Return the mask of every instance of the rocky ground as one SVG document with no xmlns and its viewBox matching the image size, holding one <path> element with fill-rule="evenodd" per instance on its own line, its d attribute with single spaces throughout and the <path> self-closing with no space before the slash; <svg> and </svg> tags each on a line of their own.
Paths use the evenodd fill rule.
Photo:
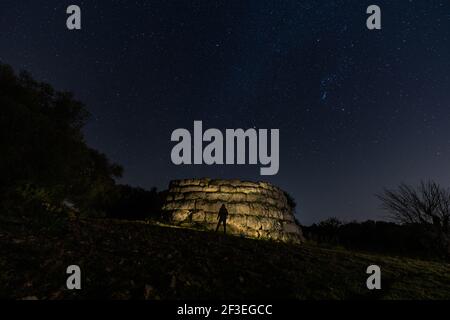
<svg viewBox="0 0 450 320">
<path fill-rule="evenodd" d="M 223 236 L 219 234 L 167 227 L 135 222 L 126 222 L 107 220 L 81 220 L 60 216 L 42 214 L 29 217 L 0 216 L 0 298 L 27 299 L 89 299 L 93 298 L 120 299 L 202 299 L 243 298 L 346 299 L 450 299 L 450 265 L 404 258 L 366 254 L 337 249 L 320 248 L 310 244 L 297 246 L 265 241 Z M 366 289 L 366 267 L 372 264 L 378 264 L 382 270 L 382 290 L 374 292 Z M 82 272 L 82 291 L 70 291 L 66 289 L 66 267 L 73 264 L 80 265 Z"/>
</svg>

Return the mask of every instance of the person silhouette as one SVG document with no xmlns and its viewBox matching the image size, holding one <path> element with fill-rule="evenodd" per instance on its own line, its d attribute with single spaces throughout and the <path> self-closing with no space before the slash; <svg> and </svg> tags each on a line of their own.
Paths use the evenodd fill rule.
<svg viewBox="0 0 450 320">
<path fill-rule="evenodd" d="M 219 228 L 221 223 L 223 223 L 224 230 L 224 234 L 226 234 L 226 221 L 228 216 L 228 212 L 224 204 L 223 203 L 219 211 L 217 219 L 219 220 L 217 226 L 215 233 L 216 232 L 217 232 Z"/>
</svg>

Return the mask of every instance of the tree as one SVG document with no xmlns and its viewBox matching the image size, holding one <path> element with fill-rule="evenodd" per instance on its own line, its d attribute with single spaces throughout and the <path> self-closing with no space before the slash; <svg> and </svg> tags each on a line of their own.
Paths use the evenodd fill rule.
<svg viewBox="0 0 450 320">
<path fill-rule="evenodd" d="M 28 73 L 24 72 L 17 75 L 10 66 L 0 64 L 0 175 L 0 203 L 13 198 L 12 194 L 20 194 L 25 197 L 44 197 L 43 201 L 48 202 L 60 203 L 67 200 L 79 206 L 87 206 L 96 197 L 115 184 L 114 178 L 119 177 L 123 168 L 110 162 L 106 156 L 87 146 L 82 133 L 82 129 L 88 118 L 89 114 L 84 105 L 75 99 L 71 93 L 57 91 L 48 84 L 35 81 Z"/>
<path fill-rule="evenodd" d="M 116 185 L 116 187 L 110 192 L 106 194 L 107 198 L 106 201 L 99 201 L 96 205 L 100 211 L 105 212 L 108 217 L 113 218 L 133 220 L 157 219 L 161 218 L 162 212 L 162 207 L 166 198 L 166 192 L 158 192 L 156 188 L 146 190 L 142 188 L 129 186 L 130 185 Z"/>
<path fill-rule="evenodd" d="M 449 231 L 450 205 L 450 194 L 449 190 L 444 188 L 432 181 L 424 182 L 422 181 L 419 186 L 415 188 L 406 184 L 402 184 L 395 190 L 384 189 L 383 193 L 376 196 L 382 201 L 383 208 L 388 211 L 391 217 L 398 222 L 405 224 L 426 224 L 434 226 L 447 235 Z"/>
<path fill-rule="evenodd" d="M 423 182 L 416 188 L 402 183 L 397 190 L 391 190 L 385 189 L 383 193 L 377 196 L 383 202 L 383 208 L 388 211 L 391 217 L 395 220 L 403 224 L 420 227 L 416 235 L 424 244 L 428 248 L 447 258 L 450 257 L 450 235 L 449 228 L 450 206 L 450 192 L 433 181 Z"/>
</svg>

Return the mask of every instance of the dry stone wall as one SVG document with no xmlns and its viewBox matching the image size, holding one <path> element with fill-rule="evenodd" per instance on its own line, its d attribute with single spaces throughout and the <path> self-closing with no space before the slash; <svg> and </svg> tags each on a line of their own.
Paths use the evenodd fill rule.
<svg viewBox="0 0 450 320">
<path fill-rule="evenodd" d="M 227 222 L 227 233 L 255 238 L 260 238 L 299 243 L 303 241 L 301 229 L 295 222 L 293 212 L 283 191 L 277 187 L 265 182 L 250 182 L 235 180 L 214 180 L 205 178 L 199 179 L 176 180 L 170 183 L 167 199 L 163 209 L 173 223 L 186 226 L 210 229 L 215 229 L 217 222 L 217 216 L 221 205 L 225 204 L 229 214 Z"/>
</svg>

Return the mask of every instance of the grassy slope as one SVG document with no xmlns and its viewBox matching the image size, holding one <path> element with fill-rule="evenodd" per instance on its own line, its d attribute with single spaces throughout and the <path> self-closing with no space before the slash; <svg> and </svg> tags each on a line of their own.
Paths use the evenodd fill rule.
<svg viewBox="0 0 450 320">
<path fill-rule="evenodd" d="M 423 261 L 320 248 L 310 245 L 297 246 L 223 236 L 218 234 L 150 225 L 140 223 L 97 220 L 71 220 L 63 217 L 45 216 L 36 218 L 0 217 L 0 298 L 22 298 L 32 296 L 42 299 L 84 298 L 159 299 L 262 298 L 266 297 L 312 299 L 373 299 L 450 298 L 450 265 Z M 83 273 L 83 290 L 76 292 L 65 290 L 66 267 L 71 264 L 79 264 Z M 378 264 L 382 269 L 382 282 L 383 290 L 375 292 L 366 289 L 366 267 L 371 264 Z"/>
</svg>

